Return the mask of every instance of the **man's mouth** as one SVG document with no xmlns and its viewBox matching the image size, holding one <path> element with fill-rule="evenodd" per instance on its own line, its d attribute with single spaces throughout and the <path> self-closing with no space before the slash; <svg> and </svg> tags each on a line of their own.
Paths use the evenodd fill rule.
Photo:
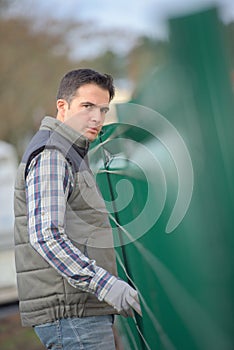
<svg viewBox="0 0 234 350">
<path fill-rule="evenodd" d="M 88 127 L 88 131 L 95 133 L 98 133 L 99 131 L 99 129 L 95 127 Z"/>
</svg>

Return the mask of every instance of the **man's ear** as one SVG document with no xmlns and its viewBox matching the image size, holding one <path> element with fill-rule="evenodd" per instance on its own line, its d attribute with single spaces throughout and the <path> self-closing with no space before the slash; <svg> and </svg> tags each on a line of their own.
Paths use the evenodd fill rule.
<svg viewBox="0 0 234 350">
<path fill-rule="evenodd" d="M 67 108 L 68 104 L 66 100 L 62 99 L 58 99 L 57 102 L 57 117 L 59 117 L 59 119 L 63 122 L 64 120 L 65 112 Z"/>
</svg>

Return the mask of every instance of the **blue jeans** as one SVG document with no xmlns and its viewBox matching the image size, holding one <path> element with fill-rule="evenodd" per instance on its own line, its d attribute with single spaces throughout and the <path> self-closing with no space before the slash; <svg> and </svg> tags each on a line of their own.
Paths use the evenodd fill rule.
<svg viewBox="0 0 234 350">
<path fill-rule="evenodd" d="M 115 344 L 112 326 L 113 326 L 113 315 L 105 315 L 103 316 L 97 316 L 78 318 L 69 318 L 57 320 L 53 322 L 33 327 L 36 333 L 46 348 L 52 350 L 115 350 Z"/>
</svg>

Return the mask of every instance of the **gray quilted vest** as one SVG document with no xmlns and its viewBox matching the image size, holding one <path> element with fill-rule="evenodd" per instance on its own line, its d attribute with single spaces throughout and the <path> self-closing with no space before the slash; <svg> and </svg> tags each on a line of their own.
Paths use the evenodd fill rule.
<svg viewBox="0 0 234 350">
<path fill-rule="evenodd" d="M 116 276 L 116 268 L 115 255 L 112 243 L 112 232 L 104 202 L 97 187 L 93 176 L 85 159 L 88 148 L 88 143 L 86 139 L 67 126 L 61 123 L 56 118 L 45 117 L 39 130 L 33 138 L 26 150 L 18 169 L 15 186 L 15 255 L 20 313 L 23 326 L 32 326 L 53 321 L 60 318 L 89 316 L 111 314 L 116 313 L 114 309 L 104 302 L 101 302 L 93 295 L 73 287 L 32 248 L 29 242 L 27 226 L 27 214 L 25 190 L 25 180 L 28 166 L 33 158 L 46 148 L 60 150 L 71 165 L 75 180 L 74 188 L 67 203 L 66 216 L 66 233 L 74 245 L 80 249 L 86 256 L 96 261 L 97 265 L 102 267 L 112 274 Z"/>
</svg>

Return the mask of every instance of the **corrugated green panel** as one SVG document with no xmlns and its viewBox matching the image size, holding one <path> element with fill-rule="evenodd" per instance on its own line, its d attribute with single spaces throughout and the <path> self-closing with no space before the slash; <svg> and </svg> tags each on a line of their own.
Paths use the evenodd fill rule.
<svg viewBox="0 0 234 350">
<path fill-rule="evenodd" d="M 97 178 L 102 192 L 107 201 L 111 200 L 110 187 L 115 201 L 106 205 L 113 218 L 119 222 L 122 230 L 117 230 L 113 223 L 113 231 L 116 238 L 116 244 L 120 243 L 118 236 L 121 231 L 125 245 L 116 249 L 120 258 L 118 265 L 121 277 L 126 277 L 122 269 L 122 264 L 141 293 L 143 319 L 137 320 L 139 328 L 147 344 L 140 340 L 139 333 L 132 321 L 122 322 L 122 329 L 130 329 L 131 336 L 127 336 L 125 340 L 136 339 L 136 344 L 131 340 L 127 348 L 134 349 L 225 350 L 234 349 L 234 257 L 233 253 L 234 235 L 234 223 L 233 219 L 234 205 L 234 139 L 232 135 L 234 127 L 234 119 L 233 96 L 221 27 L 215 8 L 199 13 L 174 19 L 169 22 L 171 35 L 171 63 L 157 70 L 139 90 L 131 104 L 120 105 L 117 109 L 120 125 L 105 126 L 103 137 L 105 152 L 98 146 L 100 140 L 92 146 L 98 150 L 93 156 L 91 163 L 94 169 L 102 169 Z M 170 226 L 175 228 L 171 231 L 167 229 L 177 199 L 180 192 L 180 204 Z M 183 202 L 189 202 L 189 196 L 186 192 L 192 187 L 189 179 L 193 181 L 193 191 L 187 212 Z M 109 159 L 106 165 L 108 172 L 104 170 L 104 163 L 100 160 L 103 156 Z M 191 172 L 189 159 L 192 161 L 193 175 Z M 186 156 L 186 149 L 190 158 L 185 160 Z M 154 110 L 162 114 L 161 118 Z M 180 137 L 184 140 L 184 147 Z"/>
</svg>

